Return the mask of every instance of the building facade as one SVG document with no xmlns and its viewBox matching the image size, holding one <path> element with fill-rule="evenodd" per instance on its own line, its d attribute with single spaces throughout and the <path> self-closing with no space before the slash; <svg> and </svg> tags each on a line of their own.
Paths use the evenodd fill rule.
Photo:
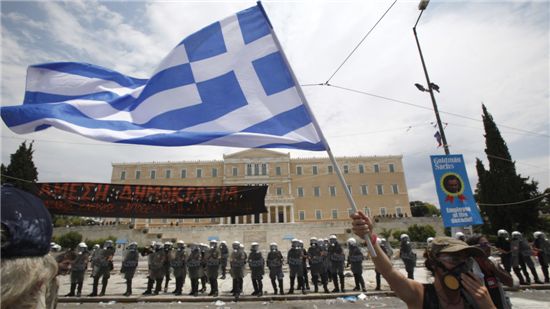
<svg viewBox="0 0 550 309">
<path fill-rule="evenodd" d="M 223 160 L 152 163 L 113 163 L 111 182 L 118 184 L 197 186 L 252 185 L 268 184 L 268 190 L 265 201 L 268 212 L 263 214 L 246 216 L 197 219 L 130 219 L 137 227 L 154 226 L 230 224 L 265 224 L 332 221 L 339 220 L 349 220 L 350 206 L 340 181 L 329 158 L 291 158 L 290 154 L 261 149 L 251 149 L 223 156 Z M 411 215 L 402 161 L 402 156 L 376 156 L 372 157 L 359 156 L 336 158 L 358 208 L 372 216 L 393 217 L 407 217 Z"/>
</svg>

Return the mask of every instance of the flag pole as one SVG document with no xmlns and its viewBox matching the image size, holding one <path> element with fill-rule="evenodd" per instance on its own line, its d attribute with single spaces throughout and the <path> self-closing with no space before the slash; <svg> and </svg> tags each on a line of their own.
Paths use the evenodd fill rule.
<svg viewBox="0 0 550 309">
<path fill-rule="evenodd" d="M 350 206 L 355 213 L 358 210 L 355 202 L 348 187 L 342 172 L 332 153 L 331 149 L 311 109 L 300 85 L 294 73 L 278 39 L 278 38 L 273 30 L 273 27 L 260 1 L 256 2 L 270 25 L 270 31 L 275 43 L 279 50 L 292 78 L 298 93 L 312 121 L 312 123 L 324 146 L 329 157 L 335 169 L 337 175 L 342 185 Z M 373 257 L 377 256 L 371 241 L 370 232 L 365 238 L 370 255 Z"/>
</svg>

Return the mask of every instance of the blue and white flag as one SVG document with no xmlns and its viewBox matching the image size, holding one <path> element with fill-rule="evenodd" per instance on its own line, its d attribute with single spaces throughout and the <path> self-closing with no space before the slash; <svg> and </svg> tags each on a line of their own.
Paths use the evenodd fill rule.
<svg viewBox="0 0 550 309">
<path fill-rule="evenodd" d="M 259 148 L 291 148 L 320 151 L 326 149 L 313 125 L 311 116 L 299 94 L 283 55 L 275 41 L 270 25 L 261 8 L 255 6 L 212 24 L 185 38 L 160 64 L 149 79 L 138 79 L 104 68 L 88 64 L 70 62 L 33 65 L 28 68 L 26 90 L 23 105 L 1 107 L 1 118 L 12 131 L 21 134 L 42 130 L 51 126 L 98 140 L 119 143 L 165 146 L 206 145 Z"/>
</svg>

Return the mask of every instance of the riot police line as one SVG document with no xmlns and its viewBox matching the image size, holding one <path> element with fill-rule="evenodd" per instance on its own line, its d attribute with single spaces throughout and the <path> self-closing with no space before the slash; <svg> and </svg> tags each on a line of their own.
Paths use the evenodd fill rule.
<svg viewBox="0 0 550 309">
<path fill-rule="evenodd" d="M 348 252 L 347 257 L 335 234 L 326 239 L 311 238 L 307 250 L 301 240 L 294 238 L 285 258 L 276 243 L 271 243 L 265 259 L 258 243 L 251 243 L 248 254 L 241 242 L 235 241 L 229 247 L 225 241 L 210 240 L 209 245 L 193 243 L 187 245 L 180 239 L 174 244 L 170 242 L 154 242 L 140 253 L 136 242 L 130 243 L 124 250 L 120 271 L 126 281 L 126 291 L 123 296 L 132 296 L 132 282 L 138 266 L 140 256 L 147 256 L 147 286 L 143 295 L 157 295 L 162 292 L 168 293 L 169 282 L 174 278 L 175 286 L 170 293 L 177 296 L 183 294 L 184 283 L 188 275 L 191 283 L 188 295 L 197 296 L 207 291 L 207 283 L 210 287 L 209 296 L 219 296 L 218 279 L 225 279 L 228 273 L 232 279 L 232 295 L 238 299 L 243 293 L 243 279 L 248 265 L 254 291 L 251 295 L 261 297 L 264 293 L 263 279 L 267 267 L 273 293 L 281 295 L 299 292 L 305 295 L 308 291 L 330 293 L 345 292 L 345 282 L 344 269 L 349 266 L 355 282 L 354 291 L 366 292 L 365 282 L 363 276 L 363 263 L 367 256 L 354 238 L 347 240 Z M 544 282 L 549 284 L 548 265 L 550 258 L 550 243 L 543 232 L 535 232 L 533 246 L 517 231 L 512 232 L 510 236 L 505 230 L 499 230 L 497 240 L 494 247 L 499 253 L 501 265 L 509 273 L 514 272 L 521 285 L 543 283 L 538 277 L 532 258 L 534 252 L 544 275 Z M 112 241 L 107 240 L 101 248 L 97 245 L 90 252 L 85 243 L 80 243 L 72 260 L 70 274 L 70 291 L 66 296 L 81 296 L 85 272 L 89 263 L 93 280 L 90 297 L 105 295 L 110 275 L 114 269 L 113 260 L 115 249 Z M 408 235 L 402 234 L 400 238 L 399 257 L 403 262 L 408 278 L 413 279 L 417 258 L 412 244 Z M 378 237 L 377 242 L 388 257 L 393 257 L 393 249 L 386 239 Z M 285 275 L 283 269 L 284 264 L 288 266 L 290 285 L 286 291 L 282 280 Z M 381 290 L 381 276 L 376 270 L 376 290 Z M 462 233 L 456 233 L 455 238 L 466 240 Z M 531 272 L 534 281 L 532 281 L 527 269 Z"/>
</svg>

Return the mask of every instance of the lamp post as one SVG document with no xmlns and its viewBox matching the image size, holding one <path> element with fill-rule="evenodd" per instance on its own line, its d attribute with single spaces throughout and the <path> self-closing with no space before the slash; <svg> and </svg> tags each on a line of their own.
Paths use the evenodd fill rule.
<svg viewBox="0 0 550 309">
<path fill-rule="evenodd" d="M 419 42 L 416 30 L 416 27 L 421 17 L 429 2 L 429 0 L 421 0 L 418 7 L 420 11 L 418 18 L 413 28 L 413 30 L 421 60 L 423 68 L 427 83 L 427 90 L 421 84 L 414 84 L 420 91 L 425 91 L 429 92 L 432 102 L 434 110 L 439 131 L 443 145 L 444 150 L 446 155 L 449 155 L 450 153 L 448 145 L 440 117 L 437 105 L 434 94 L 434 90 L 439 91 L 439 86 L 431 82 L 428 73 L 426 66 L 421 48 Z"/>
</svg>

